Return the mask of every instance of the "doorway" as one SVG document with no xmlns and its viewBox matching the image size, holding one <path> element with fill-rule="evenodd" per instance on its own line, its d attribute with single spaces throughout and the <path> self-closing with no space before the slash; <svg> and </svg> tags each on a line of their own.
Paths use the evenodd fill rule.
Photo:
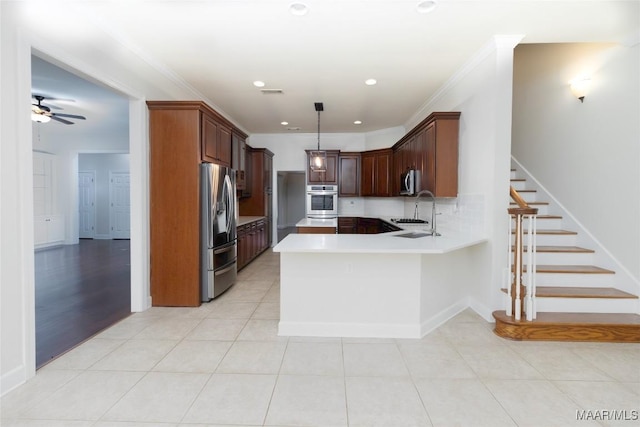
<svg viewBox="0 0 640 427">
<path fill-rule="evenodd" d="M 130 211 L 129 146 L 129 99 L 103 86 L 94 83 L 33 55 L 32 60 L 32 93 L 46 94 L 51 108 L 85 116 L 86 120 L 66 124 L 54 121 L 34 124 L 33 149 L 47 153 L 57 172 L 52 175 L 52 214 L 61 217 L 63 238 L 34 251 L 35 343 L 36 369 L 130 314 L 132 303 L 131 278 Z M 111 172 L 116 172 L 117 185 L 111 186 Z M 83 110 L 82 105 L 91 105 Z M 112 210 L 112 197 L 115 202 Z"/>
<path fill-rule="evenodd" d="M 291 233 L 295 233 L 296 229 L 296 223 L 305 218 L 305 193 L 306 177 L 304 171 L 278 171 L 277 176 L 277 181 L 278 189 L 277 193 L 278 203 L 278 219 L 277 223 L 278 233 L 278 242 Z"/>
<path fill-rule="evenodd" d="M 79 191 L 78 197 L 79 199 L 79 238 L 93 239 L 95 236 L 95 220 L 96 212 L 95 187 L 96 171 L 82 171 L 78 173 Z"/>
<path fill-rule="evenodd" d="M 116 239 L 130 239 L 130 175 L 128 171 L 126 172 L 109 172 L 110 178 L 109 177 L 110 188 L 110 210 L 111 238 Z"/>
</svg>

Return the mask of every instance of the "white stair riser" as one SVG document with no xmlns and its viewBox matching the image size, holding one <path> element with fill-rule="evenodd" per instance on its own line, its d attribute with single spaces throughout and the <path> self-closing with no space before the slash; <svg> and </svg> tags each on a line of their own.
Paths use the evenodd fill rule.
<svg viewBox="0 0 640 427">
<path fill-rule="evenodd" d="M 537 192 L 519 192 L 520 196 L 527 202 L 546 201 L 544 200 L 539 200 Z"/>
<path fill-rule="evenodd" d="M 527 182 L 525 181 L 511 181 L 510 185 L 516 190 L 519 191 L 525 189 L 527 189 Z"/>
<path fill-rule="evenodd" d="M 537 312 L 560 312 L 583 313 L 638 313 L 638 299 L 591 298 L 545 298 L 537 297 L 536 302 Z"/>
<path fill-rule="evenodd" d="M 543 252 L 538 252 L 536 255 L 536 263 L 540 265 L 594 265 L 594 253 L 565 253 Z M 527 262 L 528 258 L 528 252 L 524 252 L 524 261 Z"/>
<path fill-rule="evenodd" d="M 575 246 L 576 244 L 577 236 L 573 234 L 565 235 L 558 235 L 538 234 L 536 237 L 536 245 L 541 246 Z M 526 234 L 523 237 L 523 244 L 528 245 L 529 240 Z M 513 245 L 516 237 L 512 234 L 511 239 L 511 244 Z"/>
<path fill-rule="evenodd" d="M 517 173 L 516 171 L 511 171 L 510 174 L 510 179 L 518 178 Z"/>
<path fill-rule="evenodd" d="M 536 224 L 538 229 L 562 229 L 562 218 L 542 218 L 538 217 L 536 220 Z M 524 217 L 522 222 L 524 227 L 528 228 L 529 221 Z M 511 223 L 511 228 L 514 229 L 515 227 L 515 219 L 512 218 Z"/>
<path fill-rule="evenodd" d="M 615 287 L 615 274 L 590 274 L 568 273 L 538 273 L 536 276 L 536 282 L 537 286 L 579 287 Z"/>
</svg>

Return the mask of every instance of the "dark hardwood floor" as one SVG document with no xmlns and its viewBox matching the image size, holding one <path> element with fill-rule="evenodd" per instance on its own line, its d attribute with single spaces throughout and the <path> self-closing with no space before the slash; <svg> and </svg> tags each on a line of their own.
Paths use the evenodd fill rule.
<svg viewBox="0 0 640 427">
<path fill-rule="evenodd" d="M 93 240 L 81 239 L 79 245 L 67 245 L 60 247 L 36 251 L 35 258 L 36 367 L 38 368 L 104 329 L 131 314 L 130 307 L 130 240 Z"/>
</svg>

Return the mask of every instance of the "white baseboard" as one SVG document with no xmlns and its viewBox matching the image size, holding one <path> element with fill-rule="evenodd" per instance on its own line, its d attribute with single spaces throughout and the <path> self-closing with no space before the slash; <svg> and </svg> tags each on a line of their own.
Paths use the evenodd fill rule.
<svg viewBox="0 0 640 427">
<path fill-rule="evenodd" d="M 455 303 L 431 317 L 421 322 L 420 333 L 420 338 L 425 336 L 442 325 L 455 316 L 466 309 L 468 305 L 466 300 L 462 300 L 456 303 Z"/>
<path fill-rule="evenodd" d="M 0 396 L 4 396 L 9 392 L 21 385 L 25 383 L 27 379 L 25 367 L 22 365 L 2 375 L 0 379 Z"/>
</svg>

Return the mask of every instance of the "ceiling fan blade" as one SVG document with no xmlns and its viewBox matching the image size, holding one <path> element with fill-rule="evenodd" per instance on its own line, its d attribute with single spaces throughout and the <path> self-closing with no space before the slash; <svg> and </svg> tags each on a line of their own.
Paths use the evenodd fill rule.
<svg viewBox="0 0 640 427">
<path fill-rule="evenodd" d="M 32 98 L 38 100 L 38 98 L 43 101 L 54 101 L 73 102 L 77 102 L 73 99 L 62 98 L 58 98 L 51 96 L 40 94 L 34 94 L 36 93 L 32 94 Z"/>
<path fill-rule="evenodd" d="M 51 115 L 51 119 L 55 120 L 64 124 L 70 125 L 74 124 L 73 122 L 66 120 L 56 116 L 57 115 Z"/>
<path fill-rule="evenodd" d="M 73 118 L 77 119 L 86 120 L 86 117 L 79 115 L 68 114 L 58 113 L 52 113 L 52 115 L 60 117 L 64 117 Z"/>
</svg>

